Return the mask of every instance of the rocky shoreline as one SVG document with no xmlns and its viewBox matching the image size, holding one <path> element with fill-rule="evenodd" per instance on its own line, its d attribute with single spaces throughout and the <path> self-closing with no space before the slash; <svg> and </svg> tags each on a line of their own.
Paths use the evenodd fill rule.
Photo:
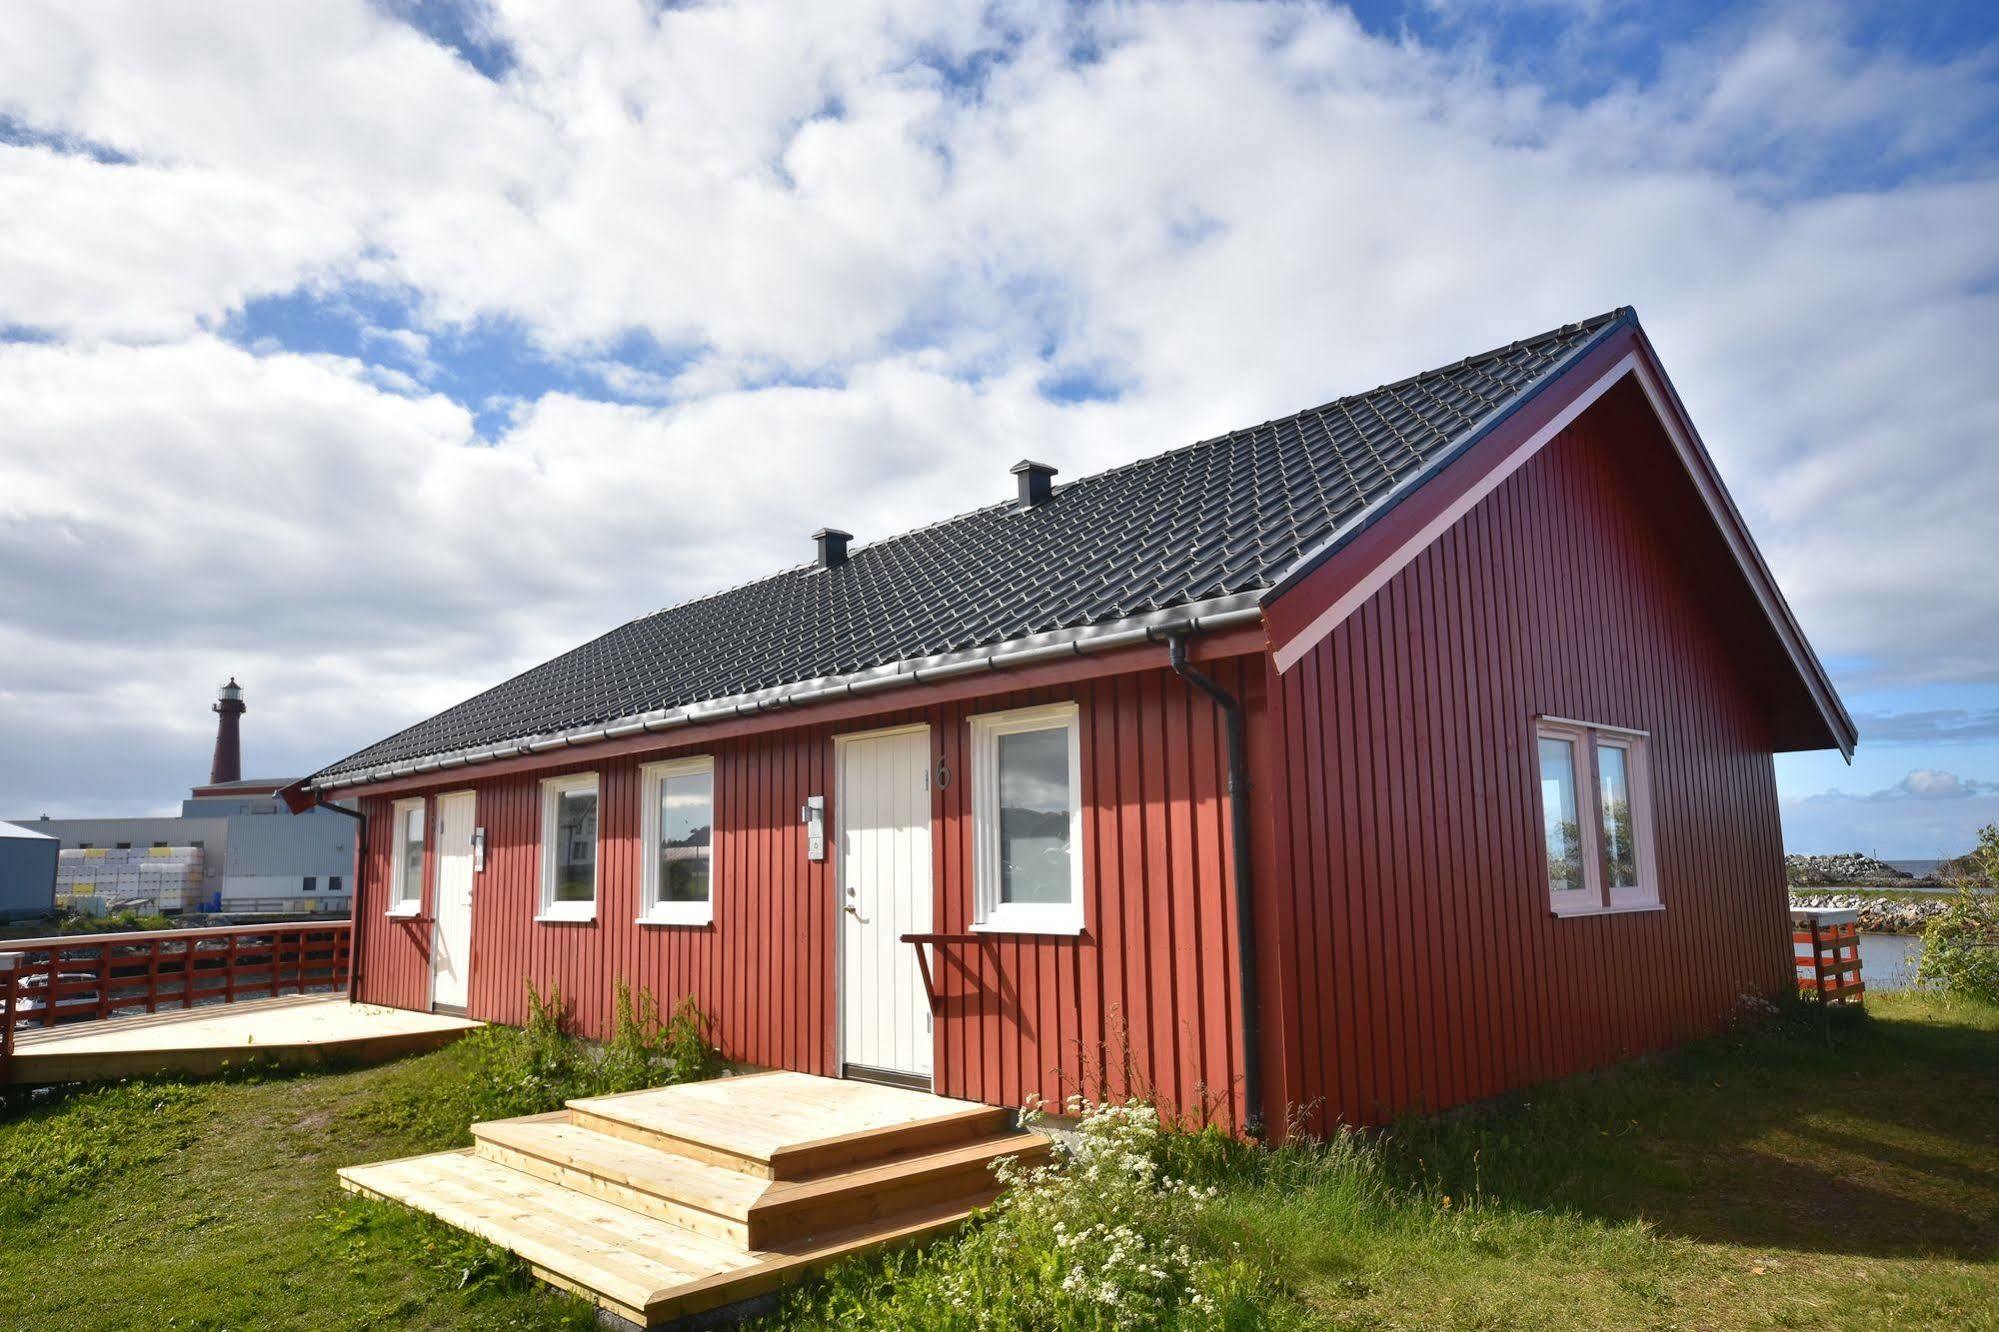
<svg viewBox="0 0 1999 1332">
<path fill-rule="evenodd" d="M 1792 909 L 1849 910 L 1857 913 L 1857 925 L 1862 933 L 1920 935 L 1930 920 L 1943 911 L 1951 899 L 1946 895 L 1898 899 L 1871 893 L 1843 893 L 1837 890 L 1807 891 L 1793 889 L 1789 897 Z"/>
<path fill-rule="evenodd" d="M 1786 855 L 1786 879 L 1793 887 L 1810 888 L 1830 887 L 1913 888 L 1947 892 L 1964 886 L 1994 887 L 1976 852 L 1937 862 L 1933 871 L 1918 877 L 1885 862 L 1856 852 L 1831 855 Z"/>
<path fill-rule="evenodd" d="M 1830 855 L 1786 855 L 1786 881 L 1798 888 L 1870 887 L 1875 888 L 1899 887 L 1940 889 L 1947 885 L 1933 876 L 1917 877 L 1872 857 L 1856 852 Z"/>
</svg>

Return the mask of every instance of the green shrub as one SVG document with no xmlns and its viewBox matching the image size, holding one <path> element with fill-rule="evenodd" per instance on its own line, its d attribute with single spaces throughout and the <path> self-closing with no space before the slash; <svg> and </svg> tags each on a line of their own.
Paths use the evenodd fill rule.
<svg viewBox="0 0 1999 1332">
<path fill-rule="evenodd" d="M 711 1021 L 690 996 L 682 998 L 671 1019 L 662 1024 L 653 995 L 643 989 L 635 995 L 622 979 L 616 985 L 612 1034 L 592 1075 L 599 1094 L 705 1079 L 718 1075 L 724 1067 L 720 1053 L 710 1039 Z"/>
<path fill-rule="evenodd" d="M 1953 996 L 1999 1005 L 1999 894 L 1967 887 L 1959 889 L 1951 902 L 1924 928 L 1922 952 L 1915 971 L 1918 981 L 1936 986 Z"/>
<path fill-rule="evenodd" d="M 1220 1190 L 1175 1173 L 1178 1163 L 1228 1173 L 1248 1167 L 1218 1133 L 1189 1137 L 1168 1132 L 1146 1103 L 1088 1103 L 1073 1099 L 1069 1108 L 1082 1116 L 1049 1164 L 1031 1167 L 1004 1160 L 996 1170 L 1008 1191 L 978 1225 L 957 1240 L 838 1271 L 833 1279 L 790 1296 L 784 1318 L 793 1323 L 978 1332 L 1031 1328 L 1062 1332 L 1110 1332 L 1114 1329 L 1267 1328 L 1286 1320 L 1293 1307 L 1266 1267 L 1251 1262 L 1210 1233 L 1207 1215 Z"/>
<path fill-rule="evenodd" d="M 154 932 L 175 928 L 177 922 L 161 913 L 142 913 L 128 909 L 96 916 L 69 906 L 61 906 L 42 918 L 8 930 L 8 934 L 14 937 L 49 936 L 141 931 Z"/>
<path fill-rule="evenodd" d="M 413 1133 L 420 1142 L 440 1147 L 463 1143 L 473 1123 L 553 1111 L 574 1098 L 703 1079 L 720 1073 L 724 1061 L 707 1036 L 712 1024 L 691 998 L 683 999 L 669 1023 L 661 1024 L 651 992 L 618 982 L 612 1039 L 599 1047 L 570 1035 L 569 1008 L 557 987 L 545 996 L 527 982 L 528 1019 L 520 1028 L 491 1024 L 469 1033 L 451 1051 L 463 1072 L 436 1085 L 407 1089 L 372 1106 L 370 1115 L 387 1129 Z"/>
</svg>

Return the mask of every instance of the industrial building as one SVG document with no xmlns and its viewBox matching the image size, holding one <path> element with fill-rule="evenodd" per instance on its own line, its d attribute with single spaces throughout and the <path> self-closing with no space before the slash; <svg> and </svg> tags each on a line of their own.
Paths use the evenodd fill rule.
<svg viewBox="0 0 1999 1332">
<path fill-rule="evenodd" d="M 241 686 L 231 677 L 213 707 L 218 716 L 217 742 L 208 783 L 192 787 L 178 817 L 34 818 L 14 821 L 30 832 L 51 839 L 61 852 L 49 875 L 58 904 L 96 912 L 123 908 L 250 914 L 349 910 L 355 849 L 353 820 L 325 808 L 301 817 L 289 817 L 276 794 L 291 778 L 241 778 L 240 718 L 246 710 Z"/>
<path fill-rule="evenodd" d="M 7 823 L 0 823 L 0 921 L 36 917 L 47 913 L 52 908 L 58 853 L 57 841 L 46 834 Z"/>
</svg>

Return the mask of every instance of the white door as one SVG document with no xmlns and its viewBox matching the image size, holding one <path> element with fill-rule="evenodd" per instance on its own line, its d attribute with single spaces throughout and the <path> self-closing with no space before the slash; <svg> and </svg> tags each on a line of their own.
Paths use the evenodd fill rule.
<svg viewBox="0 0 1999 1332">
<path fill-rule="evenodd" d="M 839 828 L 840 956 L 842 1061 L 849 1073 L 930 1078 L 933 1064 L 931 1014 L 914 946 L 901 941 L 902 934 L 929 932 L 932 919 L 928 726 L 836 738 L 838 776 L 835 812 Z"/>
<path fill-rule="evenodd" d="M 473 837 L 476 813 L 476 796 L 472 791 L 442 795 L 437 801 L 437 825 L 434 844 L 436 870 L 433 949 L 433 1005 L 464 1009 L 468 1001 L 468 991 L 474 874 Z"/>
</svg>

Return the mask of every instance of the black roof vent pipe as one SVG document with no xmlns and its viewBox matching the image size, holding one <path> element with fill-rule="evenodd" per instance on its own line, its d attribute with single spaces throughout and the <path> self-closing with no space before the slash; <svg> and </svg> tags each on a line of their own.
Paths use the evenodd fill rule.
<svg viewBox="0 0 1999 1332">
<path fill-rule="evenodd" d="M 1046 464 L 1024 459 L 1009 469 L 1018 478 L 1019 508 L 1030 509 L 1046 503 L 1052 498 L 1052 479 L 1057 473 L 1056 469 Z"/>
<path fill-rule="evenodd" d="M 835 528 L 825 527 L 812 534 L 817 546 L 817 565 L 823 569 L 833 569 L 848 562 L 848 544 L 852 537 L 851 533 Z"/>
</svg>

